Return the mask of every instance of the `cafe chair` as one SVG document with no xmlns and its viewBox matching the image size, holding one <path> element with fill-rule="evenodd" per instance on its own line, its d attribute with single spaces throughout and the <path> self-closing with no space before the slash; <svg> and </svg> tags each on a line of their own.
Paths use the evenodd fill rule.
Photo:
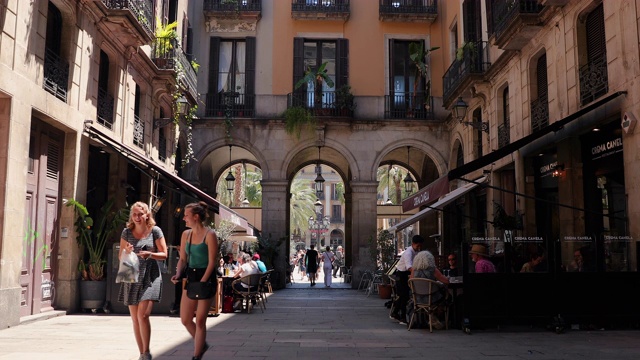
<svg viewBox="0 0 640 360">
<path fill-rule="evenodd" d="M 268 293 L 272 293 L 272 285 L 270 279 L 272 272 L 273 274 L 273 269 L 271 269 L 264 273 L 262 275 L 260 287 L 261 295 L 265 302 L 268 302 L 266 294 Z"/>
<path fill-rule="evenodd" d="M 370 271 L 366 270 L 362 275 L 358 286 L 358 290 L 368 290 L 370 284 L 373 279 L 373 273 Z"/>
<path fill-rule="evenodd" d="M 397 279 L 395 275 L 389 275 L 389 280 L 391 287 L 391 292 L 390 309 L 389 316 L 393 316 L 396 302 L 399 298 L 396 291 L 396 283 Z"/>
<path fill-rule="evenodd" d="M 344 278 L 344 283 L 351 283 L 352 279 L 352 267 L 350 267 L 345 270 L 347 271 L 342 273 Z"/>
<path fill-rule="evenodd" d="M 261 311 L 264 312 L 265 306 L 263 297 L 260 289 L 261 281 L 263 274 L 259 273 L 245 276 L 235 280 L 232 282 L 232 286 L 233 292 L 236 297 L 241 297 L 243 301 L 246 305 L 247 313 L 250 313 L 253 305 L 254 300 L 260 307 Z M 236 284 L 238 284 L 241 282 L 249 286 L 240 291 L 236 288 Z"/>
<path fill-rule="evenodd" d="M 416 316 L 424 315 L 428 315 L 429 326 L 430 332 L 433 332 L 432 318 L 437 318 L 435 314 L 439 306 L 444 307 L 445 317 L 445 328 L 448 329 L 448 319 L 450 302 L 446 299 L 448 291 L 445 285 L 437 281 L 423 278 L 411 278 L 409 281 L 409 285 L 411 290 L 413 303 L 413 312 L 408 325 L 408 330 L 411 330 L 411 328 L 414 323 Z M 443 294 L 442 298 L 436 301 L 437 302 L 431 301 L 436 293 Z"/>
</svg>

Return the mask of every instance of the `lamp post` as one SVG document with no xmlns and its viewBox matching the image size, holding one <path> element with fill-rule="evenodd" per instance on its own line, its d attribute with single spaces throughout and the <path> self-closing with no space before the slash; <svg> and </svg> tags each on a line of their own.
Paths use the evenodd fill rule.
<svg viewBox="0 0 640 360">
<path fill-rule="evenodd" d="M 232 151 L 232 145 L 229 145 L 230 156 L 230 160 L 229 162 L 230 166 L 229 171 L 225 179 L 227 185 L 227 189 L 229 193 L 230 200 L 229 201 L 229 206 L 232 206 L 233 202 L 233 198 L 232 194 L 234 189 L 235 182 L 235 178 L 232 173 L 231 163 L 232 157 L 231 153 Z"/>
<path fill-rule="evenodd" d="M 314 239 L 317 241 L 321 240 L 324 236 L 329 228 L 330 224 L 330 220 L 329 216 L 322 216 L 322 212 L 323 206 L 319 200 L 314 203 L 315 212 L 316 214 L 315 219 L 313 216 L 309 217 L 309 229 L 311 236 L 311 244 L 315 244 Z M 319 245 L 324 246 L 324 241 Z"/>
<path fill-rule="evenodd" d="M 453 104 L 452 111 L 452 116 L 465 126 L 471 126 L 472 128 L 480 130 L 486 133 L 489 133 L 489 126 L 488 122 L 478 122 L 474 121 L 470 122 L 464 120 L 467 114 L 468 104 L 460 96 L 454 105 Z"/>
</svg>

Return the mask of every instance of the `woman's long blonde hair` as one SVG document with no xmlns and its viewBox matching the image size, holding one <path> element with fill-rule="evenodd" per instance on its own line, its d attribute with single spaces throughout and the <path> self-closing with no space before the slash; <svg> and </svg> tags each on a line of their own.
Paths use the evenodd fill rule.
<svg viewBox="0 0 640 360">
<path fill-rule="evenodd" d="M 140 201 L 135 203 L 131 206 L 130 211 L 129 218 L 127 222 L 126 227 L 131 230 L 135 229 L 135 224 L 132 219 L 134 210 L 135 207 L 140 207 L 147 216 L 146 222 L 147 228 L 151 228 L 156 225 L 153 215 L 149 207 L 146 203 Z"/>
</svg>

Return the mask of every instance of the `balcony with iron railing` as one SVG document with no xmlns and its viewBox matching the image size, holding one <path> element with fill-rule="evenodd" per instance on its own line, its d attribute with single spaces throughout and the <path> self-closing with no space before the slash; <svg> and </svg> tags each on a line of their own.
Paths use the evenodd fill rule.
<svg viewBox="0 0 640 360">
<path fill-rule="evenodd" d="M 433 109 L 433 97 L 431 96 L 427 99 L 425 92 L 392 92 L 391 94 L 385 96 L 385 108 L 384 119 L 412 119 L 435 120 L 435 115 Z"/>
<path fill-rule="evenodd" d="M 582 105 L 585 105 L 608 93 L 608 70 L 606 52 L 600 56 L 594 59 L 588 63 L 580 67 L 579 71 L 580 83 L 580 100 Z"/>
<path fill-rule="evenodd" d="M 309 110 L 313 116 L 324 117 L 353 117 L 353 109 L 348 107 L 342 107 L 338 105 L 341 100 L 336 98 L 336 91 L 308 92 L 299 92 L 289 93 L 287 96 L 287 107 L 289 108 L 297 106 L 305 108 Z"/>
<path fill-rule="evenodd" d="M 344 218 L 340 216 L 335 216 L 337 217 L 332 216 L 330 219 L 331 224 L 340 224 L 344 223 Z"/>
<path fill-rule="evenodd" d="M 542 27 L 539 15 L 545 6 L 540 5 L 538 0 L 502 0 L 493 2 L 492 13 L 493 34 L 495 37 L 495 44 L 498 48 L 508 50 L 520 50 L 533 39 Z"/>
<path fill-rule="evenodd" d="M 400 22 L 410 22 L 433 23 L 437 17 L 437 0 L 379 0 L 379 18 L 381 21 Z"/>
<path fill-rule="evenodd" d="M 498 148 L 502 148 L 510 143 L 510 122 L 509 118 L 506 118 L 503 123 L 498 126 Z"/>
<path fill-rule="evenodd" d="M 466 89 L 476 81 L 481 81 L 484 75 L 491 65 L 489 58 L 489 50 L 488 43 L 483 41 L 469 42 L 462 47 L 461 56 L 454 61 L 444 74 L 443 79 L 443 101 L 445 108 L 449 108 L 462 91 Z"/>
<path fill-rule="evenodd" d="M 191 63 L 182 49 L 177 39 L 168 38 L 155 38 L 152 48 L 151 56 L 158 69 L 167 70 L 172 70 L 177 73 L 177 77 L 180 87 L 188 92 L 193 99 L 197 99 L 197 78 L 196 73 Z"/>
<path fill-rule="evenodd" d="M 57 98 L 64 102 L 67 102 L 67 94 L 69 78 L 69 64 L 54 52 L 46 48 L 45 55 L 45 59 L 43 68 L 44 74 L 43 88 Z"/>
<path fill-rule="evenodd" d="M 535 100 L 531 102 L 531 122 L 532 132 L 538 131 L 545 127 L 549 125 L 549 112 L 548 99 L 547 95 L 544 95 Z"/>
<path fill-rule="evenodd" d="M 97 122 L 108 129 L 112 129 L 114 120 L 114 98 L 104 89 L 98 89 L 97 106 Z"/>
<path fill-rule="evenodd" d="M 155 25 L 153 0 L 102 0 L 94 3 L 103 5 L 99 9 L 104 15 L 104 24 L 112 35 L 126 46 L 139 46 L 148 44 L 153 40 Z"/>
<path fill-rule="evenodd" d="M 262 7 L 261 9 L 262 0 L 204 0 L 203 5 L 203 10 L 206 17 L 210 19 L 239 19 L 252 20 L 256 21 L 260 19 Z"/>
<path fill-rule="evenodd" d="M 302 20 L 331 20 L 346 21 L 350 15 L 350 0 L 291 0 L 291 14 L 293 19 Z"/>
<path fill-rule="evenodd" d="M 255 117 L 255 95 L 244 94 L 239 92 L 222 92 L 208 93 L 205 96 L 205 116 L 222 118 L 226 117 L 231 118 L 250 118 Z"/>
</svg>

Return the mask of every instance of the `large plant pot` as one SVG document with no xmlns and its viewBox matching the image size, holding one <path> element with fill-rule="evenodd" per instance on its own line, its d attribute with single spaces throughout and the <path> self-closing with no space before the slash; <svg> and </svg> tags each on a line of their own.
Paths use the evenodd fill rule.
<svg viewBox="0 0 640 360">
<path fill-rule="evenodd" d="M 86 281 L 80 280 L 80 305 L 81 309 L 90 309 L 94 312 L 98 309 L 103 307 L 105 303 L 106 299 L 106 294 L 107 284 L 106 280 L 100 281 Z"/>
<path fill-rule="evenodd" d="M 392 289 L 390 284 L 379 284 L 378 287 L 378 293 L 380 298 L 383 299 L 390 299 L 391 297 Z"/>
</svg>

